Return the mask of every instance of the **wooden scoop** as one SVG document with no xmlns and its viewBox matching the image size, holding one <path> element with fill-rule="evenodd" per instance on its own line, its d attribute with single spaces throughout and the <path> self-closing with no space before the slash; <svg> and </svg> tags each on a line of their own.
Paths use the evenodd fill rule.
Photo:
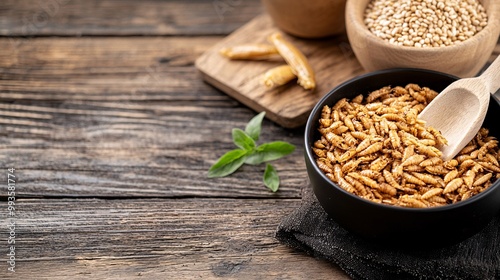
<svg viewBox="0 0 500 280">
<path fill-rule="evenodd" d="M 448 144 L 440 148 L 443 154 L 443 160 L 449 160 L 456 156 L 460 150 L 468 144 L 475 136 L 483 123 L 489 105 L 490 95 L 496 92 L 500 87 L 500 55 L 479 77 L 462 79 L 455 81 L 446 88 L 419 114 L 419 118 L 425 121 L 427 126 L 431 126 L 439 130 L 448 141 Z"/>
</svg>

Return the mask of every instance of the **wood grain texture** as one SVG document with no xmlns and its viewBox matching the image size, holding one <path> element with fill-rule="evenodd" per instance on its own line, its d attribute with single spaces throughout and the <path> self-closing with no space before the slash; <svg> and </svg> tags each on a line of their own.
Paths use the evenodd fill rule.
<svg viewBox="0 0 500 280">
<path fill-rule="evenodd" d="M 117 200 L 85 199 L 74 200 L 70 199 L 39 199 L 31 200 L 21 199 L 17 201 L 16 232 L 16 279 L 212 279 L 216 278 L 233 279 L 349 279 L 335 266 L 291 250 L 277 243 L 273 236 L 276 225 L 282 217 L 298 206 L 298 200 L 276 199 L 261 200 L 221 199 L 197 199 L 176 200 L 167 199 Z M 0 278 L 11 276 L 5 268 L 6 257 L 3 253 L 0 257 Z M 2 212 L 1 235 L 6 234 L 6 213 Z"/>
<path fill-rule="evenodd" d="M 224 35 L 231 32 L 251 19 L 263 10 L 259 0 L 192 0 L 188 1 L 178 0 L 146 0 L 142 1 L 126 0 L 97 0 L 83 1 L 61 0 L 31 0 L 25 1 L 8 0 L 0 2 L 0 35 L 17 37 L 36 36 L 104 36 L 181 35 Z"/>
<path fill-rule="evenodd" d="M 7 274 L 5 254 L 0 255 L 0 278 L 33 279 L 349 279 L 337 267 L 281 246 L 274 238 L 274 232 L 281 219 L 299 206 L 302 186 L 308 183 L 303 161 L 302 129 L 290 130 L 264 120 L 262 141 L 285 140 L 297 145 L 297 152 L 275 163 L 283 182 L 280 191 L 272 195 L 261 183 L 263 167 L 246 166 L 231 177 L 209 180 L 205 178 L 206 171 L 222 153 L 233 148 L 230 137 L 231 128 L 244 126 L 256 112 L 202 81 L 194 65 L 196 58 L 222 40 L 225 36 L 263 12 L 259 0 L 131 1 L 6 0 L 0 3 L 0 94 L 0 168 L 16 168 L 17 183 L 16 240 L 16 275 Z M 4 247 L 7 234 L 6 210 L 0 212 L 0 241 Z M 0 172 L 0 181 L 6 182 L 6 172 Z M 7 193 L 1 190 L 0 199 L 5 202 Z M 352 56 L 352 50 L 346 46 L 345 52 Z"/>
<path fill-rule="evenodd" d="M 262 83 L 262 76 L 269 69 L 285 64 L 281 59 L 266 61 L 239 61 L 229 60 L 218 53 L 222 48 L 254 43 L 267 43 L 267 36 L 279 31 L 272 22 L 269 16 L 261 15 L 236 31 L 203 54 L 196 62 L 196 66 L 201 72 L 205 80 L 256 111 L 266 111 L 266 117 L 285 127 L 294 128 L 304 125 L 310 112 L 319 99 L 339 84 L 364 72 L 352 52 L 345 36 L 340 36 L 325 40 L 305 40 L 285 35 L 283 36 L 305 54 L 315 73 L 317 88 L 313 92 L 305 90 L 293 81 L 283 86 L 268 90 Z"/>
<path fill-rule="evenodd" d="M 17 168 L 24 186 L 18 195 L 26 196 L 169 197 L 201 196 L 218 197 L 269 197 L 270 193 L 262 184 L 263 166 L 248 166 L 232 177 L 207 180 L 206 172 L 219 156 L 233 147 L 230 130 L 234 127 L 243 128 L 255 113 L 204 83 L 193 66 L 195 58 L 221 38 L 204 37 L 184 38 L 83 38 L 37 38 L 19 46 L 14 53 L 0 53 L 0 100 L 0 130 L 1 166 Z M 300 189 L 307 177 L 303 163 L 301 130 L 289 131 L 265 120 L 262 141 L 285 140 L 299 147 L 294 154 L 275 163 L 282 178 L 282 191 L 272 197 L 300 197 Z M 0 48 L 8 46 L 8 39 L 1 39 Z"/>
</svg>

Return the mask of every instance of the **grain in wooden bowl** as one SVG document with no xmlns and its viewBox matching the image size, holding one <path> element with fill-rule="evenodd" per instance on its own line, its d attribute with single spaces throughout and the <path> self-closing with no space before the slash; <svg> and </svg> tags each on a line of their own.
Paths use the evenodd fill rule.
<svg viewBox="0 0 500 280">
<path fill-rule="evenodd" d="M 500 32 L 500 2 L 493 0 L 450 0 L 444 6 L 441 1 L 433 0 L 425 1 L 405 0 L 360 0 L 358 1 L 348 1 L 346 8 L 346 26 L 348 37 L 354 52 L 361 65 L 369 71 L 398 67 L 410 67 L 434 70 L 462 77 L 470 77 L 476 75 L 488 60 L 498 40 Z M 390 2 L 391 6 L 378 2 Z"/>
</svg>

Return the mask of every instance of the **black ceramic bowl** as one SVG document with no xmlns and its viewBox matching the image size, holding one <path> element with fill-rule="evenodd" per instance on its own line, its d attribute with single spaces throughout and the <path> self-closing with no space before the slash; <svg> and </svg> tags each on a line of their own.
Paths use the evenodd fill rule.
<svg viewBox="0 0 500 280">
<path fill-rule="evenodd" d="M 328 179 L 315 163 L 315 156 L 311 148 L 314 142 L 320 138 L 318 130 L 318 121 L 324 105 L 333 105 L 341 98 L 352 98 L 359 94 L 365 94 L 388 85 L 395 86 L 404 86 L 409 83 L 414 83 L 428 87 L 439 92 L 458 78 L 438 72 L 418 69 L 390 69 L 370 73 L 353 79 L 342 84 L 332 90 L 317 103 L 308 119 L 305 131 L 305 158 L 307 170 L 313 190 L 318 200 L 324 209 L 334 221 L 352 233 L 385 244 L 397 244 L 403 241 L 406 246 L 427 245 L 448 245 L 462 240 L 475 234 L 490 222 L 500 209 L 500 180 L 496 181 L 492 186 L 485 191 L 464 201 L 449 205 L 423 209 L 408 208 L 379 204 L 359 197 L 344 190 Z M 500 103 L 492 97 L 484 125 L 490 130 L 490 134 L 500 139 Z"/>
</svg>

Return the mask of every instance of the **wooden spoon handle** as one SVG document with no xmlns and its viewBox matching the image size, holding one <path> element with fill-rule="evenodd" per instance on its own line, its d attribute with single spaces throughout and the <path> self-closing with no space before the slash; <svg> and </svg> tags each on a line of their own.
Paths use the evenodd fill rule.
<svg viewBox="0 0 500 280">
<path fill-rule="evenodd" d="M 500 89 L 500 56 L 497 56 L 497 57 L 487 69 L 480 76 L 488 87 L 489 87 L 489 91 L 492 95 Z"/>
</svg>

